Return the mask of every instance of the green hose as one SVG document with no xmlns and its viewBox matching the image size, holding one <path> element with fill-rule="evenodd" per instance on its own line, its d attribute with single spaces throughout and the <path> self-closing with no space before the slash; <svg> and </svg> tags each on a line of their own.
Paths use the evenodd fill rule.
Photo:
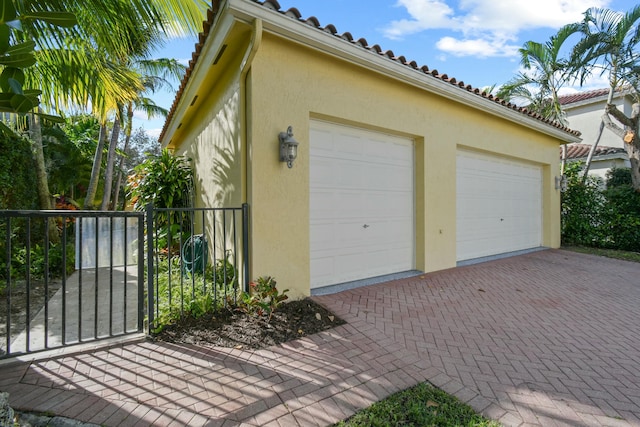
<svg viewBox="0 0 640 427">
<path fill-rule="evenodd" d="M 182 248 L 181 254 L 183 263 L 183 273 L 193 274 L 197 272 L 203 273 L 207 265 L 208 251 L 208 247 L 206 237 L 202 234 L 197 235 L 193 235 L 187 239 Z"/>
</svg>

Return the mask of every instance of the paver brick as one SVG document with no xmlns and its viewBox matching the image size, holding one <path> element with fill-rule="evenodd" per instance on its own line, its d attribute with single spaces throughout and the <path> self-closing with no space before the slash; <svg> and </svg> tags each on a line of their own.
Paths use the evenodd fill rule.
<svg viewBox="0 0 640 427">
<path fill-rule="evenodd" d="M 600 425 L 640 426 L 640 336 L 637 332 L 637 320 L 640 316 L 640 265 L 557 250 L 549 250 L 430 274 L 314 298 L 349 323 L 325 332 L 261 351 L 215 348 L 140 341 L 84 353 L 63 355 L 34 363 L 0 364 L 0 388 L 11 392 L 10 402 L 28 411 L 49 408 L 63 416 L 71 414 L 86 421 L 107 425 L 270 425 L 323 425 L 351 415 L 359 408 L 426 379 L 507 426 Z M 88 404 L 100 412 L 91 414 Z"/>
</svg>

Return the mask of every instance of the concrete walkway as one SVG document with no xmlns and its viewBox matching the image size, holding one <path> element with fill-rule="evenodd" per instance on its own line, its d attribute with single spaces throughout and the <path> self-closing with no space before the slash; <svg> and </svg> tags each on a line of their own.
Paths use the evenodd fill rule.
<svg viewBox="0 0 640 427">
<path fill-rule="evenodd" d="M 314 298 L 350 323 L 344 326 L 269 349 L 253 351 L 186 346 L 141 341 L 48 359 L 0 365 L 0 390 L 10 392 L 10 403 L 17 409 L 52 412 L 67 417 L 106 426 L 159 425 L 215 426 L 219 425 L 300 426 L 328 425 L 394 392 L 427 380 L 471 404 L 476 409 L 508 426 L 640 426 L 640 264 L 550 250 Z"/>
<path fill-rule="evenodd" d="M 35 312 L 29 326 L 29 331 L 21 330 L 16 334 L 12 333 L 11 346 L 11 353 L 27 352 L 27 340 L 30 352 L 50 348 L 62 346 L 63 326 L 66 343 L 73 343 L 129 333 L 137 331 L 138 323 L 138 292 L 137 265 L 126 266 L 104 268 L 76 270 L 66 281 L 64 293 L 62 287 L 50 298 L 46 315 L 48 320 L 45 324 L 45 307 L 30 307 Z M 6 339 L 0 339 L 0 350 L 6 351 Z M 66 314 L 63 318 L 63 305 Z"/>
</svg>

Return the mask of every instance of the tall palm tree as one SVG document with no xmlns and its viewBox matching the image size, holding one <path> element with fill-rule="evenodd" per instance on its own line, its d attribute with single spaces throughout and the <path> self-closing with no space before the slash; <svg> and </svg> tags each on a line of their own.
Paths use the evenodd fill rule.
<svg viewBox="0 0 640 427">
<path fill-rule="evenodd" d="M 586 179 L 594 153 L 606 125 L 616 133 L 620 133 L 610 120 L 610 116 L 622 119 L 617 113 L 612 114 L 611 106 L 615 90 L 625 85 L 633 88 L 638 94 L 638 71 L 640 71 L 640 58 L 638 48 L 640 41 L 640 4 L 625 13 L 621 13 L 608 9 L 592 8 L 586 11 L 579 26 L 584 38 L 575 46 L 573 62 L 581 68 L 581 81 L 594 72 L 598 72 L 602 75 L 607 75 L 609 82 L 609 91 L 606 110 L 603 119 L 600 123 L 598 135 L 591 147 L 583 173 L 583 180 Z M 633 167 L 637 168 L 639 159 L 631 159 L 638 156 L 637 152 L 640 148 L 636 136 L 631 142 L 625 144 Z M 634 181 L 634 187 L 640 190 L 640 172 L 636 170 Z M 629 128 L 627 121 L 621 121 L 625 126 Z"/>
<path fill-rule="evenodd" d="M 139 94 L 137 98 L 129 102 L 126 107 L 126 114 L 124 130 L 124 146 L 122 151 L 126 153 L 129 147 L 133 126 L 133 118 L 135 110 L 143 111 L 149 118 L 160 116 L 167 116 L 168 110 L 157 105 L 149 98 L 144 95 L 150 93 L 154 93 L 162 88 L 172 90 L 172 86 L 170 80 L 177 80 L 184 74 L 186 67 L 175 59 L 161 58 L 159 59 L 147 59 L 136 61 L 134 64 L 139 71 L 142 77 L 142 83 L 145 89 Z M 115 188 L 113 194 L 113 207 L 117 210 L 124 172 L 122 169 L 124 162 L 124 157 L 120 155 L 117 170 L 117 174 Z"/>
</svg>

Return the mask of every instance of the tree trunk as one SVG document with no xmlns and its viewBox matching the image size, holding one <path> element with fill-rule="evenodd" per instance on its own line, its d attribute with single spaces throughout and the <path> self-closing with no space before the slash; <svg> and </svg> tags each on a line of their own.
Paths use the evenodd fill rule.
<svg viewBox="0 0 640 427">
<path fill-rule="evenodd" d="M 601 119 L 598 135 L 595 142 L 593 144 L 590 149 L 585 165 L 582 178 L 582 183 L 585 183 L 588 175 L 594 154 L 601 138 L 605 127 L 605 123 Z M 606 105 L 612 104 L 615 87 L 614 83 L 611 83 L 608 96 Z"/>
<path fill-rule="evenodd" d="M 566 167 L 567 155 L 567 146 L 566 144 L 562 144 L 561 151 L 561 166 L 560 175 L 563 176 L 565 172 Z"/>
<path fill-rule="evenodd" d="M 53 210 L 53 200 L 49 190 L 44 154 L 42 132 L 41 124 L 39 116 L 31 113 L 30 133 L 32 144 L 32 152 L 35 162 L 36 178 L 39 201 L 40 210 Z M 48 232 L 50 243 L 57 243 L 59 240 L 58 230 L 55 218 L 51 217 L 48 221 Z"/>
<path fill-rule="evenodd" d="M 101 210 L 108 210 L 111 197 L 111 191 L 113 180 L 113 172 L 115 160 L 115 154 L 120 132 L 120 121 L 118 116 L 116 116 L 111 136 L 109 145 L 106 169 L 104 183 L 104 187 Z"/>
<path fill-rule="evenodd" d="M 43 143 L 41 124 L 39 116 L 32 114 L 31 117 L 30 131 L 32 143 L 32 153 L 34 157 L 39 201 L 40 210 L 50 210 L 53 208 L 52 203 L 52 198 L 49 189 L 44 156 Z"/>
<path fill-rule="evenodd" d="M 632 186 L 636 192 L 640 192 L 640 140 L 637 135 L 634 138 L 632 143 L 626 145 L 626 150 L 629 157 L 630 162 L 631 166 L 631 170 Z"/>
<path fill-rule="evenodd" d="M 96 196 L 101 167 L 102 158 L 102 154 L 107 136 L 107 128 L 106 123 L 103 123 L 100 128 L 98 144 L 94 158 L 90 180 L 83 208 L 86 209 L 93 209 L 95 196 Z"/>
<path fill-rule="evenodd" d="M 114 210 L 118 209 L 118 207 L 120 192 L 122 186 L 123 174 L 124 156 L 119 156 L 118 166 L 116 174 L 117 174 L 116 184 L 113 198 L 114 202 Z M 127 109 L 127 121 L 125 127 L 125 141 L 123 151 L 126 155 L 130 143 L 132 130 L 133 108 L 132 103 L 129 103 Z M 126 197 L 123 203 L 123 210 L 125 209 Z"/>
</svg>

